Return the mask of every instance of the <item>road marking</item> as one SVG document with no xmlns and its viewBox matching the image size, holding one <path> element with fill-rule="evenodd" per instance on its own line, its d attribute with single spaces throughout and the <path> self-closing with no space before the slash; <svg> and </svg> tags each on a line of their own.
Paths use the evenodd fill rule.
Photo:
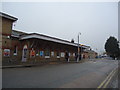
<svg viewBox="0 0 120 90">
<path fill-rule="evenodd" d="M 97 88 L 97 89 L 105 87 L 104 88 L 107 86 L 115 72 L 116 72 L 116 68 L 113 70 L 112 71 L 107 77 Z"/>
<path fill-rule="evenodd" d="M 116 72 L 117 71 L 116 69 L 108 80 L 103 87 L 104 88 L 106 88 L 109 83 Z"/>
<path fill-rule="evenodd" d="M 107 78 L 97 87 L 100 88 L 103 86 L 103 85 L 107 80 L 113 72 L 114 70 L 107 76 Z"/>
</svg>

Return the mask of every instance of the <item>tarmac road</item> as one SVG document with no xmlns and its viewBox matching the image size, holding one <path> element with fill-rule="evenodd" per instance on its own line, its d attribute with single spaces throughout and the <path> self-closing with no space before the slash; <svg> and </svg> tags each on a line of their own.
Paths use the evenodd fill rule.
<svg viewBox="0 0 120 90">
<path fill-rule="evenodd" d="M 108 75 L 112 70 L 118 66 L 118 61 L 110 60 L 92 60 L 82 63 L 72 63 L 47 65 L 38 67 L 15 68 L 11 68 L 3 69 L 2 74 L 2 87 L 5 88 L 97 88 L 101 83 Z"/>
</svg>

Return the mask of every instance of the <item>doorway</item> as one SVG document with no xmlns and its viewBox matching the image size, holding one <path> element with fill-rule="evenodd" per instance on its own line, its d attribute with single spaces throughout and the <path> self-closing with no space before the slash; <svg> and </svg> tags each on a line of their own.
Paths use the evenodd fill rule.
<svg viewBox="0 0 120 90">
<path fill-rule="evenodd" d="M 27 45 L 24 45 L 22 52 L 22 62 L 26 62 L 27 60 L 27 54 L 28 48 L 27 50 Z"/>
</svg>

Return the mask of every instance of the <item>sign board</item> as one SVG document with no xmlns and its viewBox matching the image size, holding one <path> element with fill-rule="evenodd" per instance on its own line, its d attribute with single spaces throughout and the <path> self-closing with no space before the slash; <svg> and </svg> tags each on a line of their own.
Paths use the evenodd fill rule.
<svg viewBox="0 0 120 90">
<path fill-rule="evenodd" d="M 4 49 L 4 56 L 9 57 L 10 55 L 10 49 Z"/>
<path fill-rule="evenodd" d="M 35 50 L 31 50 L 30 52 L 30 56 L 33 57 L 35 57 Z"/>
<path fill-rule="evenodd" d="M 61 52 L 61 57 L 64 57 L 65 55 L 65 53 L 63 52 Z"/>
<path fill-rule="evenodd" d="M 44 51 L 40 51 L 40 56 L 44 56 Z"/>
<path fill-rule="evenodd" d="M 51 55 L 52 56 L 54 56 L 54 52 L 52 50 Z"/>
</svg>

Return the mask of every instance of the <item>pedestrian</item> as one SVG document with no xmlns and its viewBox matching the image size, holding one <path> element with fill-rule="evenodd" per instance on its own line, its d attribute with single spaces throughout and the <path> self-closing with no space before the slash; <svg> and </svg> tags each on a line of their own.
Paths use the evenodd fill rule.
<svg viewBox="0 0 120 90">
<path fill-rule="evenodd" d="M 67 51 L 66 50 L 65 57 L 66 61 L 70 62 L 69 61 L 69 56 Z"/>
<path fill-rule="evenodd" d="M 77 62 L 78 55 L 79 54 L 75 53 L 75 59 Z"/>
</svg>

